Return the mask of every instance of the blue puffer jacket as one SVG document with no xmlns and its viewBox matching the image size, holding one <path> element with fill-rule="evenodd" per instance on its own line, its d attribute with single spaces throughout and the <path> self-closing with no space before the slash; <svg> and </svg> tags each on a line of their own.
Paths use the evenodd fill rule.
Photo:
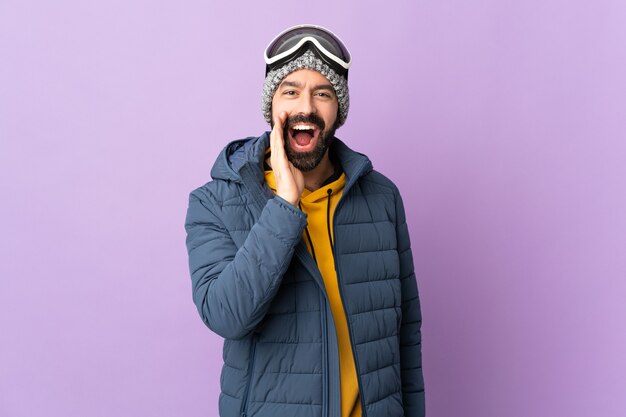
<svg viewBox="0 0 626 417">
<path fill-rule="evenodd" d="M 270 142 L 267 132 L 258 138 L 248 138 L 230 143 L 219 156 L 211 172 L 214 180 L 191 192 L 186 222 L 187 242 L 194 301 L 205 324 L 225 339 L 219 405 L 220 417 L 340 417 L 339 357 L 335 327 L 320 272 L 301 238 L 306 224 L 306 215 L 273 193 L 264 183 L 263 155 Z M 369 158 L 353 151 L 336 138 L 331 149 L 338 158 L 347 177 L 345 189 L 334 215 L 334 253 L 340 291 L 350 332 L 364 417 L 424 417 L 424 386 L 421 364 L 421 317 L 419 300 L 402 200 L 394 183 L 372 169 Z"/>
</svg>

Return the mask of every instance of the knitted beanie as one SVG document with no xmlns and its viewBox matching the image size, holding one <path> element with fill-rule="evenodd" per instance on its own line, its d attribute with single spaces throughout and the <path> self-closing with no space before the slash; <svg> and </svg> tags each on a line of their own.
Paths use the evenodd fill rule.
<svg viewBox="0 0 626 417">
<path fill-rule="evenodd" d="M 309 49 L 303 54 L 287 63 L 283 66 L 269 72 L 266 77 L 263 88 L 262 99 L 262 111 L 266 121 L 271 124 L 271 107 L 273 96 L 283 79 L 292 72 L 302 69 L 308 69 L 317 71 L 327 78 L 333 87 L 337 97 L 339 110 L 336 123 L 336 127 L 343 125 L 347 117 L 349 108 L 349 93 L 347 79 L 343 76 L 338 74 L 320 59 Z"/>
</svg>

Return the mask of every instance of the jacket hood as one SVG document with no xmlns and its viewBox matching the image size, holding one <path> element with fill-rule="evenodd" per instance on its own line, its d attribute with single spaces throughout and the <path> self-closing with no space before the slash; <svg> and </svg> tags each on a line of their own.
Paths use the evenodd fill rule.
<svg viewBox="0 0 626 417">
<path fill-rule="evenodd" d="M 265 151 L 269 146 L 269 138 L 270 132 L 267 131 L 258 137 L 250 137 L 233 141 L 228 144 L 220 153 L 215 162 L 210 173 L 212 178 L 238 182 L 242 182 L 242 178 L 240 172 L 242 167 L 249 164 L 257 166 L 252 170 L 257 173 L 259 181 L 264 181 L 263 163 Z M 367 156 L 352 150 L 339 139 L 335 137 L 330 148 L 340 162 L 342 168 L 346 175 L 347 182 L 350 183 L 360 176 L 369 172 L 373 169 L 371 162 Z"/>
<path fill-rule="evenodd" d="M 218 179 L 241 182 L 240 168 L 249 163 L 256 163 L 261 167 L 262 157 L 266 148 L 269 146 L 269 132 L 265 132 L 264 134 L 258 137 L 249 137 L 233 141 L 226 145 L 217 158 L 211 170 L 211 178 Z"/>
</svg>

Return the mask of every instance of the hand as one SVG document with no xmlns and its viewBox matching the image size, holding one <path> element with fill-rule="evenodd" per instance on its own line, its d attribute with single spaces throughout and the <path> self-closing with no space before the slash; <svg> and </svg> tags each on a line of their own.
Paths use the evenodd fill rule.
<svg viewBox="0 0 626 417">
<path fill-rule="evenodd" d="M 271 154 L 270 161 L 276 183 L 277 195 L 296 206 L 304 188 L 304 178 L 302 172 L 293 166 L 293 165 L 287 158 L 285 152 L 283 135 L 284 124 L 287 118 L 287 112 L 282 112 L 274 118 L 274 126 L 270 136 L 270 144 Z"/>
</svg>

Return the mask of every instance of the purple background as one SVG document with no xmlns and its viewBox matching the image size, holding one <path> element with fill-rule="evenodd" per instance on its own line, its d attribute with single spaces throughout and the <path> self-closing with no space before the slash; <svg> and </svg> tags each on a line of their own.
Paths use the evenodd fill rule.
<svg viewBox="0 0 626 417">
<path fill-rule="evenodd" d="M 345 40 L 355 57 L 350 77 L 352 113 L 337 135 L 372 159 L 375 167 L 397 182 L 405 198 L 423 307 L 424 366 L 429 417 L 626 416 L 626 166 L 626 3 L 622 0 L 444 1 L 432 2 L 388 1 L 372 7 L 361 1 L 300 3 L 284 1 L 223 4 L 203 1 L 55 1 L 3 0 L 0 4 L 0 250 L 0 417 L 215 416 L 217 412 L 222 341 L 203 326 L 192 303 L 183 225 L 189 191 L 207 181 L 216 154 L 229 140 L 262 133 L 267 127 L 260 112 L 264 46 L 284 27 L 310 21 L 332 28 Z"/>
</svg>

